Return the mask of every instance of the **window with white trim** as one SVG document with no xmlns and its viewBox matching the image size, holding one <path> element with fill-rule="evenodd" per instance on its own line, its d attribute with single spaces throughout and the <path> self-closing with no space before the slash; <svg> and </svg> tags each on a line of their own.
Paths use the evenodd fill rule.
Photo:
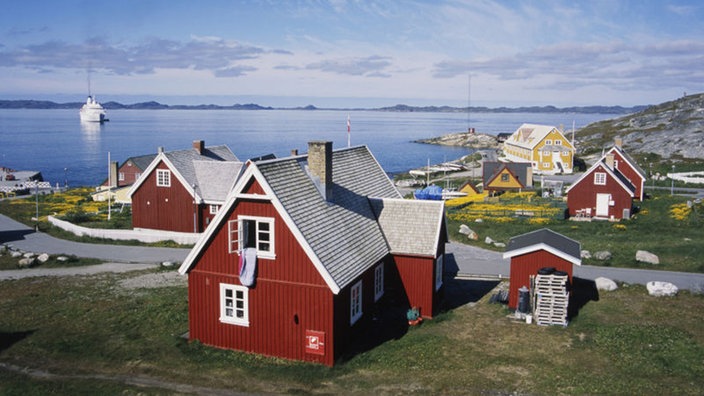
<svg viewBox="0 0 704 396">
<path fill-rule="evenodd" d="M 555 140 L 554 144 L 559 146 L 562 145 L 562 141 L 560 140 Z"/>
<path fill-rule="evenodd" d="M 595 172 L 594 177 L 594 184 L 597 185 L 606 185 L 606 173 L 600 172 Z"/>
<path fill-rule="evenodd" d="M 443 269 L 443 261 L 444 255 L 440 255 L 436 260 L 435 267 L 435 291 L 439 290 L 443 283 L 442 281 Z"/>
<path fill-rule="evenodd" d="M 243 326 L 249 326 L 248 288 L 243 286 L 220 283 L 220 322 Z"/>
<path fill-rule="evenodd" d="M 548 145 L 552 145 L 552 140 L 548 139 L 546 141 L 545 139 L 545 143 L 546 147 Z"/>
<path fill-rule="evenodd" d="M 170 187 L 170 178 L 171 174 L 170 170 L 160 169 L 158 169 L 156 174 L 157 178 L 156 182 L 158 187 Z"/>
<path fill-rule="evenodd" d="M 242 249 L 251 247 L 256 248 L 258 257 L 265 258 L 275 258 L 274 231 L 274 219 L 265 217 L 243 216 L 238 216 L 237 220 L 231 220 L 228 222 L 229 232 L 229 253 L 237 253 Z"/>
<path fill-rule="evenodd" d="M 141 174 L 141 173 L 138 172 L 134 174 L 135 180 L 138 180 L 140 178 Z"/>
<path fill-rule="evenodd" d="M 217 214 L 219 209 L 220 205 L 211 205 L 213 204 L 209 205 L 209 213 L 215 215 L 213 214 Z"/>
<path fill-rule="evenodd" d="M 543 168 L 548 168 L 548 169 L 552 167 L 551 163 L 547 162 L 544 162 L 543 164 Z"/>
<path fill-rule="evenodd" d="M 119 181 L 123 181 L 125 180 L 125 176 L 124 172 L 119 172 L 118 175 L 118 179 Z"/>
<path fill-rule="evenodd" d="M 374 302 L 378 301 L 384 294 L 384 267 L 383 263 L 375 268 L 374 275 Z"/>
<path fill-rule="evenodd" d="M 549 150 L 544 150 L 543 153 L 544 156 L 548 156 L 552 154 L 551 153 Z"/>
<path fill-rule="evenodd" d="M 350 324 L 353 325 L 357 320 L 361 318 L 362 314 L 362 282 L 361 280 L 351 287 L 350 292 Z"/>
</svg>

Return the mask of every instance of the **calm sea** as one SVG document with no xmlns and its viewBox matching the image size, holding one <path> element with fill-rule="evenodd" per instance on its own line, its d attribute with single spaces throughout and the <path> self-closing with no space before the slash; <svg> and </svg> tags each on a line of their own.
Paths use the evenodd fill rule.
<svg viewBox="0 0 704 396">
<path fill-rule="evenodd" d="M 347 116 L 351 121 L 351 145 L 367 145 L 385 170 L 390 173 L 398 173 L 423 166 L 429 161 L 434 164 L 459 158 L 472 150 L 412 143 L 414 140 L 468 130 L 467 114 L 458 113 L 411 113 L 360 111 L 328 111 L 268 110 L 264 111 L 224 110 L 108 110 L 110 121 L 102 125 L 85 125 L 80 123 L 77 110 L 0 110 L 0 165 L 18 170 L 40 171 L 46 181 L 63 185 L 66 180 L 69 186 L 90 186 L 100 184 L 107 176 L 109 151 L 112 160 L 121 163 L 129 157 L 153 153 L 161 146 L 167 151 L 191 148 L 193 140 L 205 140 L 206 146 L 226 144 L 241 160 L 272 153 L 278 156 L 288 156 L 293 148 L 304 154 L 309 140 L 331 140 L 335 149 L 347 146 Z M 592 122 L 614 117 L 606 114 L 546 114 L 518 113 L 514 114 L 472 113 L 469 122 L 478 132 L 492 134 L 515 131 L 523 122 L 564 126 L 570 130 L 574 121 L 577 129 Z"/>
</svg>

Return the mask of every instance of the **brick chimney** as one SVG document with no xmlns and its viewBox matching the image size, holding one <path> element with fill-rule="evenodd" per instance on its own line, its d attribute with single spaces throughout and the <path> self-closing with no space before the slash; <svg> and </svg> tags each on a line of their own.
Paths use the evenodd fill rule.
<svg viewBox="0 0 704 396">
<path fill-rule="evenodd" d="M 609 153 L 605 156 L 605 160 L 604 160 L 607 167 L 612 170 L 614 169 L 615 162 L 615 158 L 613 153 Z"/>
<path fill-rule="evenodd" d="M 309 170 L 315 181 L 320 183 L 320 190 L 324 197 L 328 202 L 332 201 L 333 178 L 332 169 L 332 141 L 312 141 L 308 143 L 308 164 Z"/>
<path fill-rule="evenodd" d="M 194 140 L 193 143 L 193 148 L 197 151 L 199 155 L 202 155 L 205 149 L 204 142 L 203 140 Z"/>
<path fill-rule="evenodd" d="M 621 137 L 620 136 L 616 136 L 614 139 L 614 146 L 620 149 L 622 146 L 623 141 Z"/>
</svg>

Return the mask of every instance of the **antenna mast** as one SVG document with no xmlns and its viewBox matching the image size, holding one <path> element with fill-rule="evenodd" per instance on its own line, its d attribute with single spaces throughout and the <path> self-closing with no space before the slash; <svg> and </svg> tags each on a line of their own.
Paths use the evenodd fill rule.
<svg viewBox="0 0 704 396">
<path fill-rule="evenodd" d="M 471 108 L 471 74 L 468 74 L 468 91 L 467 104 L 468 102 L 467 111 L 467 129 L 468 133 L 471 132 L 471 124 L 470 120 Z"/>
</svg>

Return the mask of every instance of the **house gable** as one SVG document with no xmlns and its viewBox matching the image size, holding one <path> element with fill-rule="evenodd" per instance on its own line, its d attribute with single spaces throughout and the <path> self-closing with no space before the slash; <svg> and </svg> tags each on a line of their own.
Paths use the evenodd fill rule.
<svg viewBox="0 0 704 396">
<path fill-rule="evenodd" d="M 525 188 L 525 185 L 519 180 L 518 176 L 511 171 L 508 167 L 504 166 L 490 179 L 486 183 L 485 189 L 489 190 L 496 189 L 520 189 Z"/>
</svg>

